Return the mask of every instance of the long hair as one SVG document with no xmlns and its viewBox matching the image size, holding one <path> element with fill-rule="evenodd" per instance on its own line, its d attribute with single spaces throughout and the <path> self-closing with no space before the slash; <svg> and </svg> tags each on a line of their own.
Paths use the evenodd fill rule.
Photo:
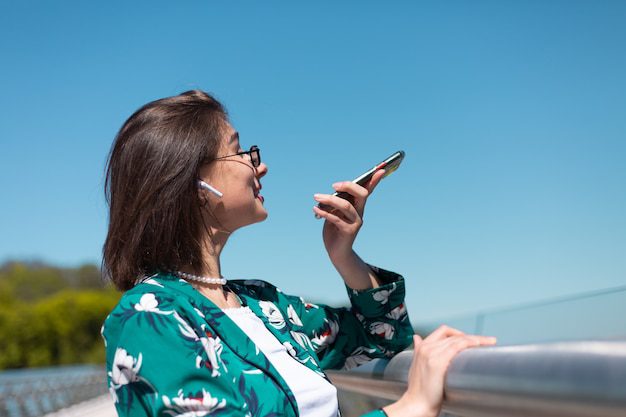
<svg viewBox="0 0 626 417">
<path fill-rule="evenodd" d="M 200 166 L 205 162 L 214 159 L 220 147 L 228 118 L 225 108 L 214 98 L 203 91 L 193 90 L 178 95 L 150 102 L 139 109 L 125 122 L 116 136 L 109 155 L 106 168 L 105 195 L 110 210 L 108 231 L 103 250 L 103 273 L 119 290 L 129 290 L 140 277 L 162 271 L 176 270 L 185 265 L 190 265 L 195 269 L 202 269 L 202 236 L 205 229 L 200 211 L 201 205 L 196 186 L 196 180 Z"/>
</svg>

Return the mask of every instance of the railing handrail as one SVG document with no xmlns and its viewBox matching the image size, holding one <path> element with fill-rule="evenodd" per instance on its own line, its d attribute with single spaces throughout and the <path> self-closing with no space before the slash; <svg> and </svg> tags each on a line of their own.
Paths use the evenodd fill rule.
<svg viewBox="0 0 626 417">
<path fill-rule="evenodd" d="M 444 409 L 446 413 L 459 416 L 566 416 L 626 416 L 626 341 L 610 341 L 589 341 L 475 348 L 460 353 L 452 362 L 446 376 Z M 377 360 L 353 370 L 329 372 L 330 378 L 338 388 L 380 398 L 395 400 L 405 391 L 408 372 L 413 355 L 413 351 L 404 351 L 391 360 Z"/>
</svg>

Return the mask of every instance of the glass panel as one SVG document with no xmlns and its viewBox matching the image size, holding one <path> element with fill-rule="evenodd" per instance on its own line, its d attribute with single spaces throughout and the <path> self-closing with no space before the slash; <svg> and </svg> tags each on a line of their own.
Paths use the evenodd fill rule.
<svg viewBox="0 0 626 417">
<path fill-rule="evenodd" d="M 598 339 L 626 339 L 626 286 L 573 296 L 498 310 L 482 312 L 462 317 L 453 317 L 433 323 L 416 323 L 415 329 L 422 336 L 427 335 L 441 324 L 446 324 L 466 332 L 494 336 L 498 337 L 498 345 L 503 345 Z"/>
</svg>

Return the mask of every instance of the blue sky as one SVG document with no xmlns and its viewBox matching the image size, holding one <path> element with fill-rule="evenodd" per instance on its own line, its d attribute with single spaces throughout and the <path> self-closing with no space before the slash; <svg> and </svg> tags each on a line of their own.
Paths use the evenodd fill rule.
<svg viewBox="0 0 626 417">
<path fill-rule="evenodd" d="M 64 266 L 99 261 L 107 221 L 102 189 L 105 159 L 116 131 L 135 109 L 151 100 L 198 87 L 213 93 L 226 105 L 244 146 L 259 144 L 270 170 L 262 185 L 270 218 L 265 222 L 235 233 L 223 255 L 225 276 L 267 279 L 289 292 L 336 304 L 346 300 L 341 281 L 326 258 L 321 239 L 321 222 L 312 218 L 313 193 L 330 191 L 333 181 L 350 179 L 399 148 L 408 153 L 401 168 L 381 184 L 369 202 L 356 249 L 366 261 L 403 273 L 407 281 L 409 310 L 415 323 L 624 284 L 626 275 L 626 2 L 542 1 L 357 2 L 296 4 L 285 2 L 61 2 L 26 1 L 0 3 L 0 89 L 0 186 L 2 190 L 0 259 L 40 259 Z"/>
</svg>

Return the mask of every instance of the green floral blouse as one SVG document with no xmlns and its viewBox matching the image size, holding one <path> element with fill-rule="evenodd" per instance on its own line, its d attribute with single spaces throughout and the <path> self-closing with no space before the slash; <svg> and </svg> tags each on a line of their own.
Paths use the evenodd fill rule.
<svg viewBox="0 0 626 417">
<path fill-rule="evenodd" d="M 158 274 L 142 281 L 126 293 L 105 321 L 102 332 L 105 343 L 109 389 L 120 417 L 173 416 L 197 417 L 210 415 L 223 416 L 299 416 L 295 396 L 270 362 L 251 340 L 224 312 L 185 281 L 168 274 Z M 376 289 L 354 290 L 347 287 L 352 308 L 333 308 L 325 305 L 308 303 L 299 297 L 287 295 L 267 282 L 256 280 L 230 280 L 227 285 L 263 322 L 269 330 L 295 359 L 327 379 L 323 369 L 348 369 L 366 362 L 373 358 L 388 358 L 405 349 L 412 341 L 413 332 L 404 303 L 404 279 L 395 273 L 372 267 L 383 284 Z M 383 415 L 382 411 L 372 411 L 367 417 Z"/>
</svg>

